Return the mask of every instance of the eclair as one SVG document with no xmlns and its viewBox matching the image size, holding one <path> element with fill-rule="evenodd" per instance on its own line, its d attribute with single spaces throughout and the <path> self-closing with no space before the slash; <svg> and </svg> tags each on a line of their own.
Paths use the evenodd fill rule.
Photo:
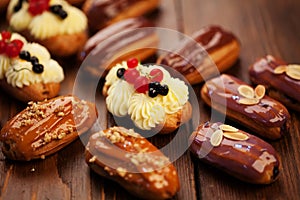
<svg viewBox="0 0 300 200">
<path fill-rule="evenodd" d="M 27 42 L 25 38 L 16 33 L 11 33 L 7 31 L 2 31 L 0 38 L 1 47 L 0 48 L 0 87 L 7 92 L 19 100 L 24 102 L 33 101 L 43 101 L 41 100 L 52 98 L 58 95 L 60 88 L 60 84 L 64 79 L 64 75 L 62 67 L 57 62 L 51 58 L 50 54 L 46 48 L 39 44 Z"/>
<path fill-rule="evenodd" d="M 255 184 L 269 184 L 278 179 L 281 170 L 282 170 L 280 157 L 273 147 L 268 143 L 257 137 L 248 133 L 226 124 L 218 123 L 206 123 L 198 126 L 198 128 L 194 131 L 190 137 L 191 146 L 189 148 L 192 153 L 202 161 L 217 168 L 222 171 L 231 175 L 234 177 L 243 181 Z"/>
<path fill-rule="evenodd" d="M 254 89 L 242 81 L 230 75 L 222 74 L 221 76 L 211 79 L 205 83 L 201 90 L 201 97 L 203 101 L 214 109 L 224 114 L 229 118 L 243 125 L 260 136 L 266 138 L 274 140 L 274 139 L 278 139 L 283 135 L 289 132 L 290 122 L 290 116 L 286 107 L 279 102 L 265 95 L 265 86 L 259 85 Z"/>
<path fill-rule="evenodd" d="M 225 30 L 219 26 L 212 25 L 203 28 L 199 30 L 192 35 L 190 40 L 182 41 L 177 48 L 173 51 L 163 55 L 158 58 L 157 64 L 161 64 L 166 65 L 173 68 L 185 76 L 186 79 L 192 84 L 197 84 L 201 82 L 205 79 L 208 79 L 230 68 L 237 60 L 239 55 L 240 49 L 240 44 L 238 40 L 234 34 Z M 217 68 L 214 67 L 215 64 Z"/>
<path fill-rule="evenodd" d="M 89 138 L 86 150 L 86 162 L 94 172 L 102 176 L 111 179 L 119 184 L 135 196 L 145 199 L 168 199 L 174 196 L 179 189 L 179 179 L 175 168 L 171 163 L 168 158 L 147 140 L 131 129 L 126 129 L 122 127 L 114 127 L 95 133 Z"/>
<path fill-rule="evenodd" d="M 9 24 L 13 31 L 19 32 L 23 35 L 30 41 L 39 43 L 46 47 L 50 51 L 52 55 L 65 57 L 66 56 L 70 56 L 77 53 L 84 45 L 87 39 L 87 19 L 84 13 L 77 8 L 70 5 L 65 0 L 31 0 L 27 1 L 23 0 L 11 0 L 8 9 L 7 16 Z"/>
<path fill-rule="evenodd" d="M 189 95 L 188 86 L 180 79 L 171 77 L 170 73 L 160 66 L 156 65 L 145 66 L 139 63 L 135 57 L 118 64 L 112 68 L 106 76 L 103 91 L 108 111 L 116 117 L 129 117 L 137 128 L 147 131 L 154 131 L 158 133 L 170 133 L 174 131 L 180 126 L 191 118 L 192 112 L 192 108 L 189 99 Z"/>
<path fill-rule="evenodd" d="M 50 100 L 39 102 L 29 102 L 28 107 L 8 121 L 2 128 L 0 136 L 0 141 L 3 142 L 3 146 L 2 150 L 6 158 L 14 160 L 29 160 L 43 158 L 56 152 L 68 145 L 80 135 L 88 130 L 94 123 L 97 118 L 97 112 L 94 104 L 77 98 L 73 96 L 61 96 Z"/>
<path fill-rule="evenodd" d="M 263 85 L 266 87 L 268 95 L 273 98 L 279 101 L 286 106 L 291 109 L 296 111 L 300 111 L 300 65 L 288 64 L 284 61 L 278 58 L 276 58 L 270 55 L 264 57 L 257 60 L 249 69 L 250 80 L 254 83 Z"/>
<path fill-rule="evenodd" d="M 101 29 L 107 26 L 117 22 L 128 18 L 132 18 L 141 16 L 157 8 L 160 2 L 159 0 L 105 0 L 107 1 L 99 0 L 86 0 L 83 6 L 83 10 L 86 15 L 88 19 L 88 23 L 89 27 L 92 31 L 96 31 Z"/>
<path fill-rule="evenodd" d="M 86 68 L 84 68 L 94 76 L 98 77 L 103 74 L 107 73 L 114 65 L 130 58 L 134 57 L 141 61 L 145 60 L 147 58 L 156 53 L 158 46 L 159 41 L 158 36 L 154 30 L 145 27 L 151 27 L 154 25 L 149 21 L 144 18 L 140 17 L 138 18 L 131 18 L 122 20 L 104 28 L 98 32 L 88 40 L 81 52 L 79 56 L 79 60 L 82 61 L 87 58 L 84 64 Z M 103 55 L 101 61 L 97 58 L 101 55 L 99 54 Z M 118 37 L 113 38 L 117 33 Z M 111 42 L 106 42 L 109 40 Z"/>
</svg>

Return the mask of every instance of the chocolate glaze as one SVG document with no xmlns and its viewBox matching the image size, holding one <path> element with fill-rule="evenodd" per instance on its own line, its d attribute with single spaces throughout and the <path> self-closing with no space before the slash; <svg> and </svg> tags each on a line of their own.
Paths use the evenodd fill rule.
<svg viewBox="0 0 300 200">
<path fill-rule="evenodd" d="M 220 145 L 214 148 L 210 143 L 210 138 L 214 130 L 211 128 L 213 124 L 209 123 L 199 125 L 196 131 L 190 137 L 191 144 L 190 149 L 191 152 L 203 161 L 212 165 L 241 180 L 252 183 L 261 184 L 265 184 L 270 183 L 277 179 L 281 166 L 279 156 L 271 145 L 260 139 L 243 131 L 239 130 L 239 132 L 245 134 L 249 137 L 247 140 L 243 141 L 232 140 L 224 137 Z M 256 160 L 260 162 L 261 171 L 254 167 Z M 207 155 L 199 154 L 201 149 L 207 149 Z M 266 159 L 262 159 L 265 153 Z M 272 157 L 272 161 L 267 159 Z M 216 123 L 219 125 L 222 123 Z"/>
<path fill-rule="evenodd" d="M 287 63 L 281 60 L 270 55 L 268 55 L 265 57 L 260 59 L 256 62 L 249 68 L 250 80 L 256 84 L 261 84 L 266 86 L 267 87 L 271 87 L 275 89 L 293 99 L 299 102 L 300 102 L 300 81 L 298 80 L 293 79 L 286 75 L 286 73 L 278 74 L 274 74 L 273 72 L 276 67 L 280 65 L 287 65 Z"/>
</svg>

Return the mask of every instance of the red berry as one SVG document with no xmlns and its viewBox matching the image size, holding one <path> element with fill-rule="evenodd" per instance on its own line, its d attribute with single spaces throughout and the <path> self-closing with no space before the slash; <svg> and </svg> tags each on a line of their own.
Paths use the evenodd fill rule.
<svg viewBox="0 0 300 200">
<path fill-rule="evenodd" d="M 138 64 L 138 60 L 135 58 L 131 58 L 127 60 L 127 64 L 128 68 L 135 68 Z"/>
<path fill-rule="evenodd" d="M 19 50 L 19 52 L 22 48 L 24 44 L 21 40 L 17 39 L 14 40 L 10 42 L 15 45 Z"/>
<path fill-rule="evenodd" d="M 30 0 L 29 2 L 29 6 L 28 11 L 29 11 L 31 15 L 35 16 L 36 15 L 42 14 L 44 11 L 48 10 L 49 6 L 49 1 L 51 0 Z"/>
<path fill-rule="evenodd" d="M 5 41 L 1 40 L 0 41 L 0 54 L 2 54 L 6 52 L 6 47 L 7 45 Z"/>
<path fill-rule="evenodd" d="M 149 80 L 144 76 L 139 76 L 136 80 L 134 84 L 134 88 L 135 88 L 137 92 L 142 93 L 146 93 L 148 91 L 149 87 Z"/>
<path fill-rule="evenodd" d="M 1 34 L 2 40 L 5 40 L 3 41 L 8 40 L 11 38 L 11 32 L 7 31 L 2 31 Z"/>
<path fill-rule="evenodd" d="M 155 82 L 159 82 L 163 80 L 163 71 L 157 68 L 152 70 L 151 71 L 150 73 L 151 81 Z"/>
<path fill-rule="evenodd" d="M 18 56 L 20 51 L 19 50 L 17 46 L 12 43 L 8 43 L 10 44 L 7 44 L 6 53 L 9 57 L 14 57 Z"/>
<path fill-rule="evenodd" d="M 140 74 L 138 70 L 134 69 L 127 69 L 124 74 L 124 79 L 129 83 L 133 84 L 139 76 Z"/>
</svg>

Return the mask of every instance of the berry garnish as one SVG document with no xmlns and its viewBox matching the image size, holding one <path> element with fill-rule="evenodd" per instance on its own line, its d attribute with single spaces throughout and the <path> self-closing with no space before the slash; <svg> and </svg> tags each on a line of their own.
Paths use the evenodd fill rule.
<svg viewBox="0 0 300 200">
<path fill-rule="evenodd" d="M 140 75 L 139 71 L 135 69 L 127 69 L 124 74 L 124 77 L 127 82 L 132 84 L 135 83 L 136 80 Z"/>
<path fill-rule="evenodd" d="M 152 97 L 153 98 L 157 96 L 158 94 L 158 92 L 156 88 L 153 88 L 149 86 L 149 90 L 148 93 L 149 97 Z"/>
<path fill-rule="evenodd" d="M 149 85 L 149 80 L 144 76 L 140 76 L 138 77 L 137 77 L 134 83 L 134 87 L 137 92 L 142 93 L 146 93 L 148 91 Z"/>
<path fill-rule="evenodd" d="M 152 88 L 158 90 L 160 87 L 161 86 L 159 82 L 150 82 L 149 84 L 149 88 Z"/>
<path fill-rule="evenodd" d="M 13 40 L 10 42 L 15 45 L 19 50 L 19 52 L 22 48 L 24 44 L 21 40 L 17 39 Z"/>
<path fill-rule="evenodd" d="M 20 58 L 27 61 L 30 61 L 31 56 L 29 52 L 28 51 L 24 51 L 24 50 L 20 52 L 19 55 Z"/>
<path fill-rule="evenodd" d="M 151 81 L 155 81 L 159 82 L 163 80 L 163 74 L 162 70 L 161 70 L 157 68 L 152 70 L 151 69 L 149 76 L 150 74 Z"/>
<path fill-rule="evenodd" d="M 19 55 L 20 50 L 18 46 L 13 43 L 9 43 L 8 45 L 7 43 L 6 52 L 7 56 L 13 58 L 11 57 L 15 57 Z"/>
<path fill-rule="evenodd" d="M 58 5 L 60 4 L 56 5 L 51 5 L 49 8 L 50 11 L 55 14 L 58 14 L 61 9 L 62 9 L 62 5 Z"/>
<path fill-rule="evenodd" d="M 0 41 L 0 54 L 2 54 L 6 52 L 6 47 L 7 45 L 5 41 L 1 40 Z"/>
<path fill-rule="evenodd" d="M 32 68 L 33 72 L 34 72 L 38 74 L 42 73 L 44 70 L 44 66 L 41 64 L 35 64 L 35 66 L 34 64 Z"/>
<path fill-rule="evenodd" d="M 62 10 L 60 10 L 58 14 L 58 15 L 61 19 L 65 19 L 68 15 L 66 11 Z"/>
<path fill-rule="evenodd" d="M 51 0 L 30 0 L 29 2 L 29 6 L 28 11 L 29 11 L 31 15 L 35 16 L 41 14 L 45 11 L 48 10 L 49 6 L 49 1 Z"/>
<path fill-rule="evenodd" d="M 35 65 L 39 64 L 39 60 L 36 56 L 32 56 L 30 59 L 30 62 L 33 64 L 31 65 Z"/>
<path fill-rule="evenodd" d="M 123 77 L 126 70 L 124 69 L 126 68 L 119 68 L 117 71 L 117 76 L 118 78 L 122 78 Z"/>
<path fill-rule="evenodd" d="M 161 85 L 158 91 L 160 95 L 165 96 L 168 94 L 169 90 L 168 86 L 166 85 Z"/>
<path fill-rule="evenodd" d="M 10 40 L 11 36 L 11 32 L 7 31 L 2 31 L 1 34 L 2 40 L 7 41 L 5 40 Z"/>
<path fill-rule="evenodd" d="M 128 68 L 135 68 L 138 64 L 138 60 L 135 58 L 131 58 L 127 60 L 127 64 Z"/>
</svg>

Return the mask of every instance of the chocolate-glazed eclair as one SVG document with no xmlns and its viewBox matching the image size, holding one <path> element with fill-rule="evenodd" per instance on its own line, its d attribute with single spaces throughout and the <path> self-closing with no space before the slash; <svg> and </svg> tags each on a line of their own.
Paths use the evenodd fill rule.
<svg viewBox="0 0 300 200">
<path fill-rule="evenodd" d="M 228 69 L 235 63 L 238 58 L 240 50 L 240 44 L 238 40 L 232 33 L 225 30 L 222 27 L 213 25 L 205 27 L 196 32 L 192 36 L 192 40 L 187 41 L 180 44 L 174 51 L 160 57 L 157 61 L 158 64 L 163 64 L 172 67 L 184 75 L 191 84 L 196 84 L 201 82 L 205 79 L 211 78 L 215 75 Z M 214 68 L 213 64 L 217 65 L 217 69 Z M 202 48 L 195 45 L 199 44 Z M 211 60 L 214 62 L 212 64 Z"/>
<path fill-rule="evenodd" d="M 125 19 L 134 17 L 138 17 L 143 15 L 153 10 L 158 7 L 160 1 L 158 0 L 101 0 L 86 0 L 83 6 L 83 12 L 87 15 L 89 27 L 92 31 L 100 30 L 104 27 Z"/>
<path fill-rule="evenodd" d="M 283 134 L 288 133 L 290 124 L 290 116 L 288 110 L 282 104 L 266 95 L 264 86 L 260 85 L 254 89 L 242 81 L 229 75 L 223 74 L 221 76 L 211 79 L 205 83 L 201 91 L 201 97 L 204 101 L 207 104 L 216 110 L 224 114 L 229 118 L 243 125 L 256 133 L 256 134 L 269 139 L 279 139 Z"/>
<path fill-rule="evenodd" d="M 300 112 L 300 65 L 290 65 L 278 58 L 276 58 L 270 55 L 264 57 L 257 60 L 249 69 L 250 78 L 253 83 L 257 84 L 261 84 L 265 86 L 267 90 L 269 96 L 283 103 L 287 107 Z"/>
<path fill-rule="evenodd" d="M 7 158 L 15 160 L 29 160 L 43 158 L 58 151 L 76 139 L 81 134 L 88 130 L 94 123 L 97 118 L 97 112 L 94 104 L 79 99 L 73 96 L 61 96 L 50 100 L 41 102 L 29 102 L 28 107 L 8 121 L 1 130 L 0 139 L 3 143 L 2 151 Z"/>
<path fill-rule="evenodd" d="M 123 187 L 133 194 L 144 199 L 167 199 L 173 197 L 179 189 L 179 182 L 177 173 L 175 167 L 170 163 L 169 159 L 147 140 L 131 129 L 127 129 L 122 127 L 111 127 L 111 128 L 95 133 L 90 137 L 86 152 L 86 161 L 93 171 L 120 184 Z"/>
<path fill-rule="evenodd" d="M 279 156 L 272 146 L 261 139 L 241 130 L 238 129 L 231 126 L 220 123 L 206 123 L 198 126 L 197 130 L 194 131 L 190 137 L 191 146 L 189 147 L 190 151 L 202 161 L 207 163 L 243 181 L 256 184 L 268 184 L 273 182 L 277 179 L 281 169 L 281 162 Z"/>
</svg>

